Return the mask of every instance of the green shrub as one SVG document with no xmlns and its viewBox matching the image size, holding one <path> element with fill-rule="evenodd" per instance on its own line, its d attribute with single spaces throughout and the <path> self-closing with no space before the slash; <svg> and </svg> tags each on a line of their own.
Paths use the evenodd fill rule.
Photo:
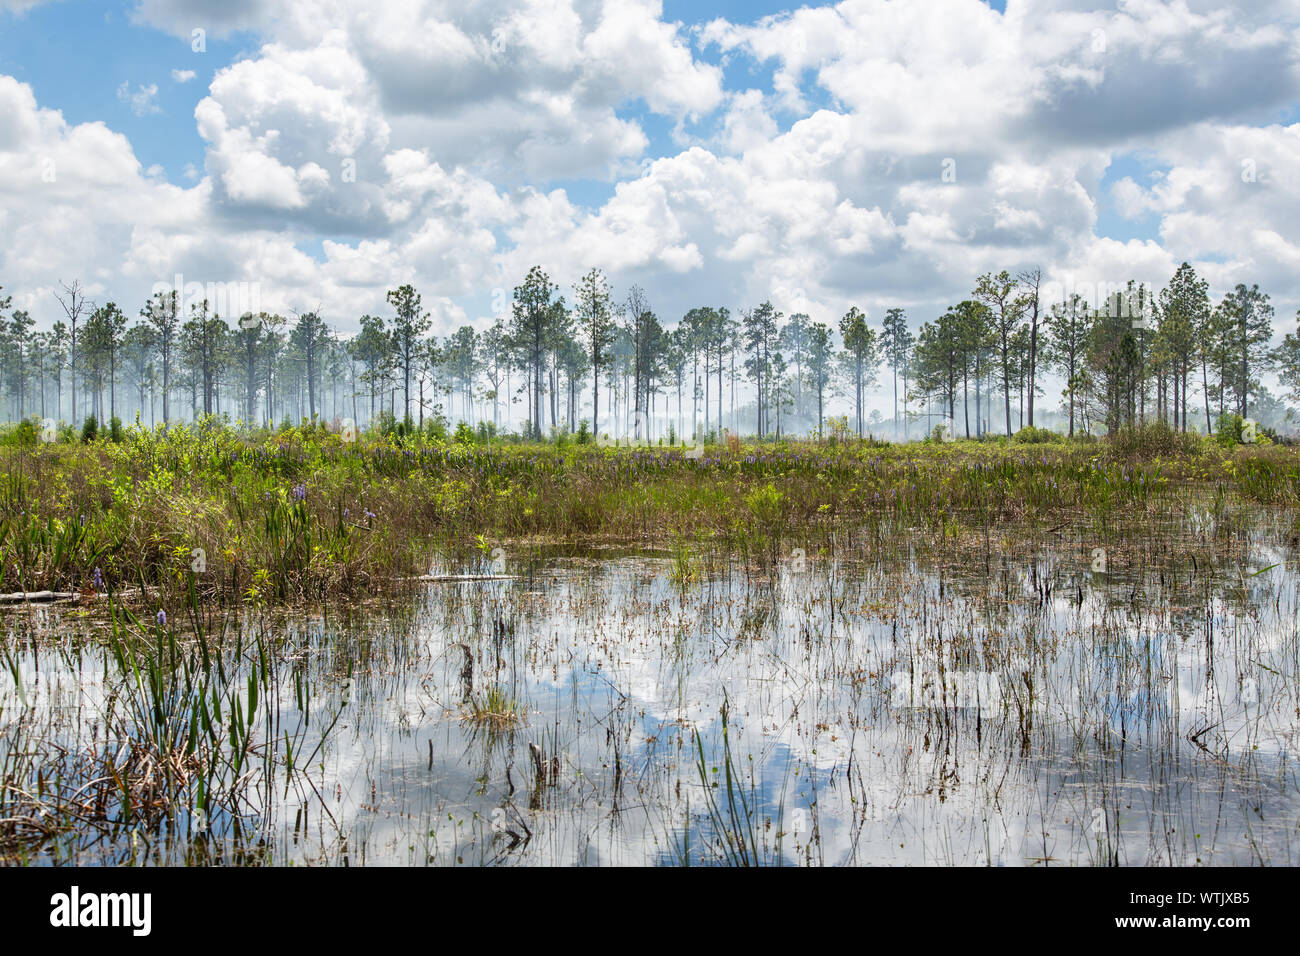
<svg viewBox="0 0 1300 956">
<path fill-rule="evenodd" d="M 5 430 L 3 437 L 3 443 L 23 447 L 31 447 L 36 445 L 40 438 L 41 425 L 32 419 L 24 419 L 11 428 Z"/>
<path fill-rule="evenodd" d="M 1277 439 L 1276 432 L 1235 413 L 1223 413 L 1218 417 L 1215 427 L 1215 440 L 1220 446 L 1230 447 L 1243 444 L 1272 445 Z M 1247 421 L 1251 421 L 1251 426 L 1247 426 Z"/>
<path fill-rule="evenodd" d="M 438 443 L 446 443 L 450 437 L 447 419 L 439 413 L 425 418 L 422 427 L 423 434 L 428 438 Z M 404 434 L 414 434 L 416 430 L 408 417 Z"/>
<path fill-rule="evenodd" d="M 1061 442 L 1065 441 L 1065 436 L 1059 433 L 1046 428 L 1031 426 L 1024 426 L 1012 436 L 1012 441 L 1018 443 L 1035 444 Z"/>
<path fill-rule="evenodd" d="M 1233 413 L 1221 413 L 1215 423 L 1215 440 L 1219 445 L 1231 447 L 1242 443 L 1242 436 L 1244 419 L 1240 415 Z"/>
<path fill-rule="evenodd" d="M 939 423 L 934 426 L 930 434 L 923 440 L 927 443 L 942 443 L 946 437 L 946 432 L 948 427 L 946 423 Z"/>
</svg>

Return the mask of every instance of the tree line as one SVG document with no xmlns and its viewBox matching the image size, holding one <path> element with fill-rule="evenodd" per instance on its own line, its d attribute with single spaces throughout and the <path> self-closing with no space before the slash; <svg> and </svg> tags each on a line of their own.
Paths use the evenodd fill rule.
<svg viewBox="0 0 1300 956">
<path fill-rule="evenodd" d="M 583 431 L 642 439 L 743 431 L 761 437 L 824 429 L 829 399 L 846 399 L 857 435 L 882 423 L 866 406 L 886 370 L 885 398 L 894 432 L 905 439 L 924 416 L 927 435 L 937 419 L 971 437 L 1033 425 L 1046 374 L 1063 380 L 1059 417 L 1070 435 L 1158 420 L 1186 431 L 1230 411 L 1246 417 L 1253 405 L 1276 403 L 1258 380 L 1263 370 L 1276 371 L 1290 399 L 1300 398 L 1300 334 L 1271 347 L 1273 307 L 1257 286 L 1240 284 L 1212 305 L 1206 282 L 1185 262 L 1159 293 L 1133 281 L 1096 304 L 1077 292 L 1050 302 L 1040 269 L 980 275 L 969 297 L 912 331 L 903 308 L 887 308 L 877 327 L 855 306 L 830 325 L 799 311 L 787 317 L 769 301 L 733 314 L 727 307 L 693 307 L 670 327 L 656 314 L 646 290 L 634 285 L 618 298 L 600 269 L 592 269 L 573 287 L 571 304 L 540 265 L 529 270 L 489 329 L 466 325 L 440 338 L 416 288 L 407 284 L 386 292 L 387 315 L 362 315 L 356 334 L 341 337 L 316 310 L 294 314 L 246 313 L 231 321 L 200 300 L 185 313 L 177 289 L 153 294 L 131 322 L 117 303 L 94 304 L 79 283 L 62 284 L 55 296 L 62 316 L 44 331 L 0 289 L 0 385 L 10 418 L 115 419 L 136 414 L 149 425 L 215 414 L 268 428 L 281 421 L 351 418 L 359 424 L 385 420 L 400 428 L 452 421 L 539 437 L 552 431 Z"/>
<path fill-rule="evenodd" d="M 1259 379 L 1262 371 L 1276 371 L 1290 399 L 1300 398 L 1300 340 L 1289 334 L 1278 348 L 1271 347 L 1273 306 L 1257 285 L 1239 284 L 1213 305 L 1207 284 L 1186 261 L 1180 265 L 1166 287 L 1157 292 L 1133 280 L 1095 305 L 1076 293 L 1045 303 L 1041 271 L 988 274 L 979 277 L 971 296 L 922 326 L 913 357 L 917 396 L 938 404 L 942 416 L 971 436 L 971 398 L 974 404 L 976 436 L 990 430 L 999 412 L 1007 435 L 1011 434 L 1013 414 L 1018 425 L 1033 426 L 1040 371 L 1052 371 L 1063 380 L 1062 411 L 1069 435 L 1159 421 L 1183 431 L 1196 427 L 1198 413 L 1203 413 L 1205 432 L 1212 433 L 1216 419 L 1227 412 L 1246 416 L 1261 405 L 1277 404 Z"/>
</svg>

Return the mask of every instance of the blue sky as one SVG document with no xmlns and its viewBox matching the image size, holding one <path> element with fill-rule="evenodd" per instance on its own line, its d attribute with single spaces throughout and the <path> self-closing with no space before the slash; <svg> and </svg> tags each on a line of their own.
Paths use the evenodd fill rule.
<svg viewBox="0 0 1300 956">
<path fill-rule="evenodd" d="M 169 34 L 133 17 L 134 2 L 91 3 L 77 0 L 56 0 L 14 16 L 0 12 L 0 70 L 32 85 L 42 106 L 59 109 L 72 124 L 99 121 L 128 136 L 143 167 L 159 166 L 167 180 L 178 185 L 192 185 L 187 169 L 203 170 L 204 144 L 195 127 L 193 112 L 215 72 L 239 59 L 256 55 L 260 44 L 256 33 L 239 31 L 228 37 L 208 33 L 202 53 L 191 50 L 191 39 Z M 752 24 L 768 16 L 787 14 L 804 6 L 766 0 L 724 0 L 720 2 L 664 1 L 663 18 L 693 28 L 719 18 L 738 24 Z M 744 56 L 724 57 L 716 47 L 696 45 L 697 58 L 722 67 L 728 89 L 755 88 L 770 92 L 776 64 Z M 637 121 L 649 139 L 647 159 L 673 155 L 679 148 L 672 135 L 677 122 L 649 110 L 643 100 L 632 100 L 618 110 L 618 116 Z M 609 178 L 539 179 L 538 188 L 564 188 L 574 201 L 595 207 L 611 197 L 615 181 Z M 158 87 L 149 112 L 139 116 L 119 94 L 123 83 L 128 96 L 151 84 Z M 812 108 L 831 107 L 832 98 L 813 82 L 805 90 Z M 709 136 L 716 128 L 717 116 L 684 127 L 693 136 Z M 800 117 L 784 110 L 774 115 L 779 131 L 786 132 Z M 194 71 L 196 77 L 184 83 L 172 79 L 172 71 Z M 319 256 L 320 238 L 299 245 Z M 326 237 L 345 241 L 351 237 L 339 232 Z M 995 0 L 989 6 L 1001 10 L 1005 5 Z"/>
<path fill-rule="evenodd" d="M 206 54 L 192 53 L 190 43 L 150 27 L 130 22 L 130 3 L 100 4 L 61 0 L 12 17 L 0 12 L 0 70 L 32 86 L 41 105 L 61 110 L 70 123 L 101 122 L 129 137 L 143 166 L 161 165 L 169 181 L 182 184 L 185 165 L 192 163 L 202 168 L 204 145 L 195 128 L 193 111 L 216 70 L 257 47 L 234 38 L 225 40 L 208 37 Z M 132 92 L 142 85 L 157 84 L 156 112 L 137 117 L 118 97 L 118 89 L 124 81 Z M 186 84 L 171 79 L 171 70 L 193 70 L 197 76 Z"/>
<path fill-rule="evenodd" d="M 0 70 L 32 86 L 41 105 L 61 110 L 70 123 L 102 122 L 128 136 L 143 167 L 159 166 L 168 182 L 188 187 L 203 169 L 205 144 L 196 130 L 193 113 L 215 72 L 237 60 L 257 54 L 260 43 L 254 32 L 204 36 L 204 51 L 195 53 L 190 39 L 167 33 L 133 17 L 134 2 L 103 4 L 57 0 L 13 16 L 0 12 Z M 1143 182 L 1152 168 L 1135 154 L 1123 154 L 1113 161 L 1100 183 L 1098 234 L 1120 240 L 1157 238 L 1159 218 L 1153 213 L 1131 221 L 1120 215 L 1109 195 L 1109 187 L 1125 175 Z M 663 17 L 693 28 L 719 18 L 738 24 L 753 24 L 767 16 L 787 14 L 800 7 L 778 2 L 664 0 Z M 772 90 L 776 63 L 741 55 L 724 57 L 715 46 L 695 44 L 697 58 L 723 67 L 726 88 Z M 618 116 L 636 121 L 648 137 L 647 159 L 673 155 L 679 148 L 673 137 L 676 121 L 650 111 L 641 99 L 620 106 Z M 573 201 L 595 209 L 612 197 L 616 180 L 605 177 L 537 179 L 538 189 L 563 188 Z M 149 111 L 139 116 L 121 96 L 123 83 L 128 97 L 151 84 L 158 86 Z M 320 259 L 322 240 L 356 241 L 346 232 L 332 232 L 297 242 L 297 247 Z M 813 82 L 805 88 L 813 109 L 833 106 L 832 97 Z M 717 116 L 684 127 L 692 136 L 707 136 L 716 130 Z M 800 117 L 785 110 L 774 114 L 779 132 L 786 132 Z M 195 77 L 187 82 L 173 80 L 172 71 L 194 71 Z M 988 6 L 1003 12 L 1006 3 L 993 0 Z"/>
<path fill-rule="evenodd" d="M 531 0 L 413 0 L 403 8 L 378 0 L 363 9 L 337 0 L 234 0 L 219 7 L 227 35 L 209 29 L 204 53 L 191 51 L 189 26 L 215 9 L 192 0 L 0 0 L 0 106 L 13 116 L 11 143 L 0 118 L 0 165 L 18 171 L 0 184 L 0 215 L 13 240 L 0 254 L 0 283 L 44 321 L 57 281 L 79 273 L 103 296 L 131 302 L 174 273 L 261 283 L 270 307 L 286 310 L 330 302 L 343 329 L 365 311 L 382 311 L 386 287 L 413 280 L 436 306 L 440 328 L 487 321 L 492 291 L 540 261 L 566 286 L 593 265 L 604 269 L 617 289 L 653 288 L 656 308 L 671 319 L 704 300 L 740 309 L 764 298 L 832 320 L 853 304 L 876 316 L 896 301 L 914 311 L 916 324 L 968 291 L 979 272 L 1039 264 L 1051 275 L 1094 282 L 1165 281 L 1183 258 L 1201 265 L 1215 292 L 1238 281 L 1260 281 L 1287 314 L 1300 296 L 1300 252 L 1291 239 L 1300 200 L 1294 193 L 1300 66 L 1286 38 L 1300 21 L 1296 6 L 1129 5 L 1058 0 L 985 4 L 979 0 L 853 0 L 848 6 L 636 0 L 548 0 L 557 17 L 537 20 Z M 484 58 L 483 31 L 523 18 L 502 59 Z M 801 102 L 783 100 L 774 78 L 797 59 Z M 1260 184 L 1244 193 L 1236 177 L 1244 158 L 1260 164 Z M 353 185 L 340 179 L 340 162 L 354 152 L 363 177 Z M 940 159 L 960 157 L 958 182 L 939 183 Z M 29 178 L 49 158 L 59 161 L 57 185 Z M 429 18 L 417 25 L 384 19 L 399 10 Z M 1097 29 L 1110 39 L 1104 56 L 1088 50 Z M 325 243 L 342 243 L 342 254 L 328 260 Z M 206 140 L 194 114 L 204 101 Z M 549 197 L 562 188 L 572 207 Z"/>
<path fill-rule="evenodd" d="M 97 3 L 58 0 L 12 16 L 0 11 L 0 70 L 32 86 L 42 106 L 61 110 L 70 123 L 102 122 L 128 136 L 143 167 L 159 166 L 167 180 L 180 186 L 193 184 L 186 168 L 202 171 L 205 146 L 194 125 L 194 106 L 202 99 L 215 72 L 239 59 L 256 55 L 260 44 L 256 34 L 240 31 L 227 38 L 211 33 L 204 37 L 204 51 L 194 52 L 190 38 L 168 34 L 133 17 L 134 2 Z M 741 24 L 790 9 L 787 4 L 764 2 L 699 3 L 671 0 L 664 4 L 664 19 L 694 26 L 721 17 Z M 618 116 L 637 121 L 649 138 L 648 159 L 671 155 L 677 151 L 672 135 L 676 122 L 649 110 L 643 100 L 635 100 L 618 109 Z M 574 201 L 597 207 L 613 194 L 614 180 L 606 178 L 552 178 L 535 182 L 540 189 L 564 188 Z M 774 66 L 737 56 L 724 67 L 728 87 L 770 89 Z M 118 94 L 125 82 L 128 96 L 151 84 L 158 87 L 150 111 L 140 116 Z M 349 241 L 343 232 L 302 242 L 298 246 L 318 257 L 322 238 Z M 696 50 L 701 61 L 722 64 L 719 50 Z M 691 134 L 706 135 L 715 124 L 709 119 L 689 127 Z M 195 77 L 187 82 L 173 80 L 172 71 L 194 71 Z M 777 118 L 784 130 L 797 118 L 787 114 Z"/>
</svg>

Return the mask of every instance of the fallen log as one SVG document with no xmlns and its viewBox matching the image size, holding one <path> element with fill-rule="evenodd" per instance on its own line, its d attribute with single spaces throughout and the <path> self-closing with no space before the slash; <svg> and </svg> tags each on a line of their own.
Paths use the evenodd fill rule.
<svg viewBox="0 0 1300 956">
<path fill-rule="evenodd" d="M 63 601 L 75 601 L 80 598 L 80 594 L 76 592 L 57 592 L 46 590 L 31 592 L 16 592 L 4 594 L 0 594 L 0 604 L 29 603 L 45 603 Z"/>
<path fill-rule="evenodd" d="M 426 574 L 419 576 L 416 580 L 428 583 L 485 581 L 502 580 L 510 580 L 515 577 L 511 575 L 484 574 L 480 575 L 471 574 L 449 575 L 438 575 Z"/>
</svg>

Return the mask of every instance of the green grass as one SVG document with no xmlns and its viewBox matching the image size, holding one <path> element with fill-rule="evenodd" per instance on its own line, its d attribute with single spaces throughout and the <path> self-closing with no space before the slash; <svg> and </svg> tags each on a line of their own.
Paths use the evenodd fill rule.
<svg viewBox="0 0 1300 956">
<path fill-rule="evenodd" d="M 492 685 L 481 693 L 472 695 L 466 703 L 465 719 L 478 723 L 502 727 L 518 723 L 522 715 L 521 704 L 501 685 Z"/>
<path fill-rule="evenodd" d="M 109 598 L 109 624 L 101 647 L 65 649 L 68 665 L 89 676 L 98 656 L 106 692 L 103 736 L 85 741 L 65 721 L 60 709 L 22 689 L 21 659 L 36 653 L 31 646 L 3 645 L 4 663 L 19 690 L 17 712 L 6 714 L 0 702 L 0 860 L 20 860 L 53 840 L 95 841 L 129 832 L 154 840 L 163 830 L 195 840 L 260 817 L 296 776 L 309 767 L 342 711 L 310 742 L 307 720 L 290 726 L 277 699 L 280 679 L 275 672 L 275 652 L 259 632 L 212 630 L 191 586 L 184 620 L 170 622 L 161 614 L 144 621 Z M 299 710 L 303 710 L 304 688 L 298 687 Z"/>
<path fill-rule="evenodd" d="M 733 757 L 729 732 L 729 707 L 725 700 L 720 710 L 722 746 L 721 758 L 709 759 L 706 755 L 702 735 L 696 731 L 696 769 L 704 799 L 709 838 L 702 848 L 710 852 L 724 865 L 736 867 L 760 866 L 772 861 L 764 840 L 760 843 L 761 826 L 757 818 L 758 793 L 752 774 L 747 785 Z M 689 826 L 683 837 L 682 862 L 690 866 Z"/>
<path fill-rule="evenodd" d="M 794 536 L 807 543 L 851 526 L 950 536 L 1015 525 L 1050 527 L 1069 522 L 1148 519 L 1180 513 L 1191 495 L 1220 492 L 1247 504 L 1300 505 L 1300 452 L 1280 445 L 1231 446 L 1154 426 L 1104 439 L 1066 441 L 1043 431 L 1008 439 L 887 445 L 877 442 L 788 440 L 708 445 L 698 460 L 670 447 L 616 448 L 569 442 L 554 444 L 451 442 L 420 435 L 361 434 L 354 443 L 317 428 L 246 433 L 208 422 L 153 430 L 136 426 L 120 430 L 120 440 L 37 442 L 18 440 L 15 426 L 0 438 L 0 590 L 103 590 L 94 582 L 161 589 L 164 602 L 181 602 L 191 574 L 201 598 L 229 603 L 289 603 L 332 595 L 375 593 L 428 570 L 436 555 L 539 542 L 597 540 L 666 544 L 687 540 L 761 552 Z"/>
</svg>

